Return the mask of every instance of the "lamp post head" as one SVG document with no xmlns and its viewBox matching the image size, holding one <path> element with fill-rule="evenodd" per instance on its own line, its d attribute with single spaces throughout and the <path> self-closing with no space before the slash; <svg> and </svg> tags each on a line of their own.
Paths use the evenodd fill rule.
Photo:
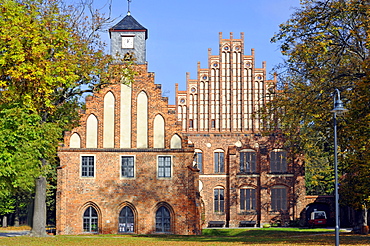
<svg viewBox="0 0 370 246">
<path fill-rule="evenodd" d="M 335 101 L 334 108 L 331 112 L 336 113 L 338 115 L 340 115 L 348 111 L 348 109 L 344 108 L 343 103 L 340 99 L 339 99 Z"/>
<path fill-rule="evenodd" d="M 344 108 L 342 100 L 340 98 L 340 93 L 338 89 L 336 89 L 338 97 L 336 101 L 335 98 L 335 94 L 334 97 L 334 108 L 331 112 L 335 114 L 340 115 L 348 111 L 348 109 Z"/>
</svg>

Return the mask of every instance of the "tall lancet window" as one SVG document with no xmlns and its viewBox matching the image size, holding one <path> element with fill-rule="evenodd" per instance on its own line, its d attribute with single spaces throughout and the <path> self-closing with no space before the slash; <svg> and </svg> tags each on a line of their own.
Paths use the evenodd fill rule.
<svg viewBox="0 0 370 246">
<path fill-rule="evenodd" d="M 148 99 L 147 94 L 143 91 L 141 92 L 140 92 L 137 98 L 137 148 L 147 148 L 148 146 Z"/>
</svg>

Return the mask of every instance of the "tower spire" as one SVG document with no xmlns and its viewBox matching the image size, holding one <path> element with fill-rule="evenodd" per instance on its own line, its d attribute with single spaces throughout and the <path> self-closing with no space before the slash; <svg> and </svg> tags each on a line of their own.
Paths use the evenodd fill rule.
<svg viewBox="0 0 370 246">
<path fill-rule="evenodd" d="M 132 0 L 127 0 L 128 2 L 128 10 L 127 15 L 131 15 L 130 10 L 130 4 Z"/>
</svg>

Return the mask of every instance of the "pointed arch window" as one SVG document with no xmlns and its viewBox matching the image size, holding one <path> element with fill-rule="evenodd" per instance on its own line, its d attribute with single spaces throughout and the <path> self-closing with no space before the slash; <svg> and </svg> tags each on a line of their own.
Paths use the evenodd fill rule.
<svg viewBox="0 0 370 246">
<path fill-rule="evenodd" d="M 85 211 L 83 215 L 83 230 L 84 232 L 97 233 L 98 231 L 98 216 L 97 212 L 95 208 L 91 206 L 89 206 Z"/>
<path fill-rule="evenodd" d="M 156 215 L 156 232 L 162 232 L 167 233 L 171 231 L 171 217 L 170 212 L 166 207 L 162 206 L 157 210 Z"/>
<path fill-rule="evenodd" d="M 135 226 L 134 223 L 134 214 L 131 208 L 127 206 L 126 206 L 120 211 L 119 218 L 119 228 L 118 232 L 121 233 L 133 233 L 134 231 Z"/>
</svg>

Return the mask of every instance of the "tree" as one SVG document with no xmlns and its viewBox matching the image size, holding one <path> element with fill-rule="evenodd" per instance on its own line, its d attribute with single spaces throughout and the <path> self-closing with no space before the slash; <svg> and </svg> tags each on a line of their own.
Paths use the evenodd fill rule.
<svg viewBox="0 0 370 246">
<path fill-rule="evenodd" d="M 31 235 L 36 236 L 46 236 L 45 228 L 46 218 L 45 204 L 46 188 L 46 173 L 55 162 L 58 141 L 62 138 L 62 131 L 70 129 L 78 123 L 78 110 L 81 106 L 80 97 L 86 93 L 95 91 L 108 84 L 123 81 L 131 81 L 135 73 L 130 67 L 132 61 L 121 61 L 120 66 L 112 66 L 112 57 L 104 53 L 105 47 L 99 38 L 98 31 L 107 19 L 102 16 L 97 12 L 92 11 L 90 17 L 86 16 L 85 3 L 81 8 L 65 6 L 61 0 L 0 0 L 0 29 L 0 111 L 6 119 L 0 122 L 0 135 L 8 133 L 9 140 L 0 143 L 0 149 L 4 151 L 0 155 L 0 186 L 6 190 L 12 192 L 20 186 L 36 187 L 34 217 Z"/>
<path fill-rule="evenodd" d="M 329 111 L 333 110 L 333 94 L 335 89 L 339 89 L 346 108 L 350 110 L 345 116 L 339 118 L 338 135 L 340 174 L 341 174 L 340 187 L 341 203 L 360 209 L 370 205 L 370 185 L 369 181 L 370 159 L 369 153 L 370 149 L 370 90 L 369 49 L 370 5 L 368 1 L 362 0 L 302 0 L 301 5 L 287 22 L 280 25 L 280 31 L 272 38 L 272 42 L 279 42 L 282 54 L 286 57 L 285 62 L 278 67 L 280 86 L 274 99 L 270 106 L 269 111 L 279 113 L 279 126 L 286 135 L 289 141 L 299 146 L 299 150 L 306 153 L 306 173 L 309 178 L 311 189 L 322 189 L 318 187 L 322 182 L 320 176 L 327 180 L 333 176 L 327 171 L 332 170 L 333 156 L 333 114 Z M 321 174 L 316 172 L 317 168 L 325 170 Z M 325 191 L 330 192 L 332 186 L 326 186 Z"/>
</svg>

